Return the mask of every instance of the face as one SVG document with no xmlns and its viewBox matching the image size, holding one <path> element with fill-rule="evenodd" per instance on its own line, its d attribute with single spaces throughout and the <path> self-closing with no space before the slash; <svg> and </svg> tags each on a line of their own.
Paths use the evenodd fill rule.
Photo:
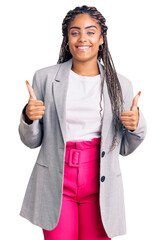
<svg viewBox="0 0 165 240">
<path fill-rule="evenodd" d="M 72 55 L 72 57 L 78 61 L 88 61 L 93 59 L 97 60 L 97 58 L 99 47 L 103 42 L 103 37 L 101 34 L 101 28 L 96 19 L 93 18 L 87 14 L 78 14 L 70 24 L 68 27 L 68 39 L 69 49 Z"/>
</svg>

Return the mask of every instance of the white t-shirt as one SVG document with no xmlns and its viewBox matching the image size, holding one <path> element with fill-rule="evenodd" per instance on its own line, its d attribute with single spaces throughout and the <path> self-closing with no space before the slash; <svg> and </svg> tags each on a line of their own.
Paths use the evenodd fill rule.
<svg viewBox="0 0 165 240">
<path fill-rule="evenodd" d="M 74 141 L 91 140 L 92 138 L 96 138 L 101 136 L 101 127 L 104 108 L 103 103 L 103 94 L 101 104 L 102 108 L 101 115 L 100 113 L 101 107 L 100 109 L 101 86 L 101 76 L 97 75 L 92 77 L 88 76 L 82 76 L 77 74 L 71 70 L 70 70 L 68 86 L 68 90 L 66 98 L 66 141 Z"/>
</svg>

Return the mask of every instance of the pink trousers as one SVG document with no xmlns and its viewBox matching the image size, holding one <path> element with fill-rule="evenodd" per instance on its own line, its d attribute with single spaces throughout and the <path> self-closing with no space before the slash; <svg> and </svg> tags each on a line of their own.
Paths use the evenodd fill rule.
<svg viewBox="0 0 165 240">
<path fill-rule="evenodd" d="M 101 219 L 99 203 L 99 190 L 100 178 L 99 174 L 100 160 L 100 138 L 94 138 L 90 141 L 86 141 L 68 142 L 66 144 L 65 161 L 64 170 L 63 193 L 62 204 L 60 216 L 59 221 L 57 225 L 54 229 L 50 231 L 43 229 L 44 239 L 49 240 L 105 240 L 109 239 L 104 229 Z"/>
</svg>

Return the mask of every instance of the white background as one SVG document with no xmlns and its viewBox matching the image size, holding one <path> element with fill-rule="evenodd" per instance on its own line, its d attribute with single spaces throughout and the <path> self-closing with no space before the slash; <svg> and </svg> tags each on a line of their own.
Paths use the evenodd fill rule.
<svg viewBox="0 0 165 240">
<path fill-rule="evenodd" d="M 19 216 L 19 213 L 28 181 L 39 150 L 39 148 L 33 150 L 26 147 L 19 139 L 18 128 L 21 111 L 28 100 L 28 93 L 25 83 L 27 79 L 31 84 L 34 71 L 57 63 L 62 37 L 61 27 L 63 18 L 69 10 L 84 4 L 97 7 L 100 12 L 105 16 L 108 27 L 108 38 L 109 48 L 117 71 L 131 80 L 134 88 L 134 95 L 141 91 L 139 105 L 147 121 L 147 136 L 143 143 L 130 155 L 126 157 L 120 156 L 120 161 L 124 184 L 127 230 L 127 234 L 116 238 L 122 240 L 157 239 L 164 240 L 165 214 L 165 175 L 164 138 L 165 134 L 164 125 L 164 106 L 163 101 L 165 94 L 164 87 L 165 75 L 164 71 L 165 41 L 164 27 L 165 19 L 163 0 L 140 0 L 136 1 L 132 0 L 96 1 L 89 0 L 79 1 L 64 1 L 42 0 L 14 0 L 16 1 L 7 0 L 0 3 L 0 71 L 1 79 L 0 83 L 1 89 L 0 94 L 1 112 L 0 122 L 1 130 L 1 163 L 0 186 L 0 216 L 1 238 L 6 239 L 28 240 L 32 239 L 39 240 L 43 239 L 42 230 L 25 219 Z"/>
</svg>

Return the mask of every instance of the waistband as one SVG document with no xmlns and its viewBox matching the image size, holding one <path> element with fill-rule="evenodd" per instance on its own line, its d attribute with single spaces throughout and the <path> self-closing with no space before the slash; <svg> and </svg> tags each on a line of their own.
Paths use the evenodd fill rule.
<svg viewBox="0 0 165 240">
<path fill-rule="evenodd" d="M 100 147 L 101 139 L 102 138 L 94 138 L 90 140 L 76 141 L 67 141 L 66 144 L 66 148 L 70 148 L 81 149 L 87 149 L 95 147 Z"/>
<path fill-rule="evenodd" d="M 74 167 L 79 167 L 84 164 L 90 162 L 98 165 L 99 161 L 100 153 L 100 138 L 95 138 L 89 141 L 71 142 L 67 142 L 66 148 L 65 159 L 65 163 L 68 163 L 69 166 Z"/>
</svg>

